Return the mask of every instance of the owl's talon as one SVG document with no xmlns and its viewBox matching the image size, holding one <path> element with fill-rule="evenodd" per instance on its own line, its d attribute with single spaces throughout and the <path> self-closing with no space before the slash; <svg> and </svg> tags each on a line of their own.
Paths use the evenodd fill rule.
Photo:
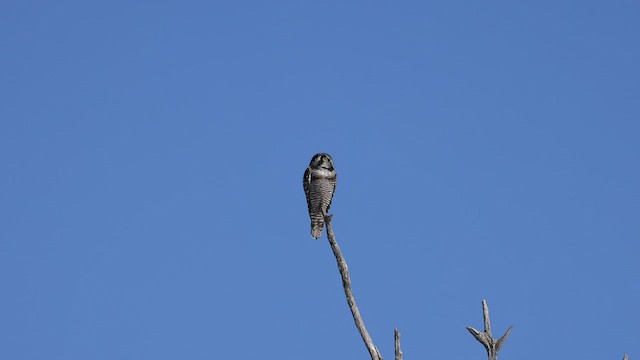
<svg viewBox="0 0 640 360">
<path fill-rule="evenodd" d="M 331 222 L 333 215 L 334 214 L 325 214 L 324 219 L 325 223 L 327 223 L 327 224 Z"/>
</svg>

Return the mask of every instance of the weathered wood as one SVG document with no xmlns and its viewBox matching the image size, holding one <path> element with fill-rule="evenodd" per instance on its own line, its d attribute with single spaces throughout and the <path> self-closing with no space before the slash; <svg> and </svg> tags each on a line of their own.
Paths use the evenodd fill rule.
<svg viewBox="0 0 640 360">
<path fill-rule="evenodd" d="M 512 329 L 511 325 L 504 335 L 500 338 L 496 340 L 492 337 L 491 328 L 488 306 L 486 300 L 482 300 L 484 323 L 484 332 L 480 332 L 472 327 L 468 326 L 467 329 L 485 348 L 487 352 L 489 360 L 497 360 L 497 356 L 498 352 L 504 343 L 507 339 Z"/>
<path fill-rule="evenodd" d="M 398 328 L 394 329 L 395 351 L 395 360 L 402 360 L 403 358 L 403 354 L 401 350 L 400 341 L 400 333 L 398 329 L 396 329 Z"/>
<path fill-rule="evenodd" d="M 364 342 L 366 347 L 370 354 L 372 360 L 383 360 L 383 358 L 374 344 L 366 328 L 363 320 L 355 300 L 351 286 L 351 282 L 347 264 L 338 245 L 331 225 L 332 215 L 325 215 L 325 221 L 327 232 L 327 236 L 331 247 L 337 262 L 338 268 L 341 275 L 344 290 L 347 302 L 351 311 L 355 324 Z"/>
</svg>

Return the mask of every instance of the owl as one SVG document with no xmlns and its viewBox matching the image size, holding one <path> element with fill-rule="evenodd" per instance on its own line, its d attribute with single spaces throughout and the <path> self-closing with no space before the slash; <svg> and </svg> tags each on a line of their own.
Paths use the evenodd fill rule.
<svg viewBox="0 0 640 360">
<path fill-rule="evenodd" d="M 316 240 L 321 236 L 324 225 L 324 216 L 328 215 L 336 185 L 336 181 L 337 177 L 332 158 L 329 154 L 323 153 L 317 153 L 311 160 L 309 165 L 304 173 L 303 180 L 303 186 L 306 197 L 311 224 L 311 234 Z"/>
</svg>

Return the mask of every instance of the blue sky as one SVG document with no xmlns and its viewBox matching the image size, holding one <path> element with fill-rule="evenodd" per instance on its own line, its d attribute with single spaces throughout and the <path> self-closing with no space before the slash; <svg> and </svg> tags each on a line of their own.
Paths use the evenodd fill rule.
<svg viewBox="0 0 640 360">
<path fill-rule="evenodd" d="M 482 328 L 481 299 L 488 299 L 495 333 L 500 335 L 513 323 L 514 331 L 501 352 L 501 359 L 621 359 L 624 353 L 640 359 L 637 325 L 640 320 L 640 143 L 640 6 L 635 1 L 437 2 L 168 2 L 4 1 L 0 6 L 0 257 L 0 359 L 32 359 L 364 359 L 368 357 L 348 311 L 334 259 L 325 237 L 313 241 L 300 179 L 314 152 L 332 153 L 339 176 L 333 207 L 335 233 L 349 264 L 356 298 L 372 337 L 386 358 L 392 358 L 394 326 L 401 328 L 405 358 L 483 359 L 485 350 L 464 330 L 467 325 Z"/>
</svg>

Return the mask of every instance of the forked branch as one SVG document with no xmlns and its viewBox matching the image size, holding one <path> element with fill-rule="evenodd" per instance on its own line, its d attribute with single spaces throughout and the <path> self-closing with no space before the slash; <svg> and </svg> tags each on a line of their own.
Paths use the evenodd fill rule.
<svg viewBox="0 0 640 360">
<path fill-rule="evenodd" d="M 383 360 L 383 358 L 374 344 L 366 328 L 363 320 L 355 300 L 351 286 L 351 282 L 348 269 L 346 262 L 336 241 L 334 232 L 331 225 L 332 215 L 325 215 L 325 221 L 327 232 L 327 236 L 331 247 L 336 259 L 348 305 L 351 311 L 355 324 L 370 354 L 372 360 Z M 399 350 L 399 336 L 396 341 Z M 396 351 L 396 359 L 398 359 L 398 354 Z M 400 354 L 400 360 L 402 357 L 400 352 Z"/>
<path fill-rule="evenodd" d="M 480 332 L 472 327 L 467 327 L 467 329 L 485 348 L 487 352 L 489 360 L 497 360 L 497 356 L 498 352 L 504 343 L 507 339 L 512 329 L 511 325 L 504 335 L 500 338 L 496 340 L 493 337 L 491 331 L 491 327 L 489 315 L 489 310 L 487 305 L 486 300 L 482 300 L 484 323 L 484 332 Z"/>
</svg>

